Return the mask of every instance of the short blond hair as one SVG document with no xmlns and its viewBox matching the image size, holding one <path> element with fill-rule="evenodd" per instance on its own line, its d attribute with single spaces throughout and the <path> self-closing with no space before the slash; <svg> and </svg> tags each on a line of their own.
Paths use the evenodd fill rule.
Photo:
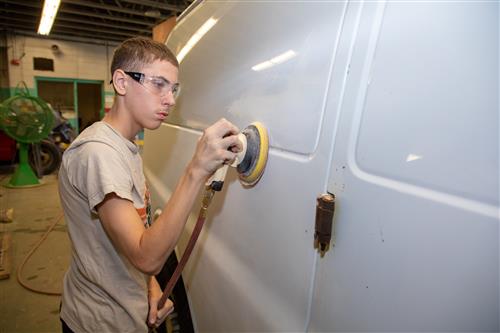
<svg viewBox="0 0 500 333">
<path fill-rule="evenodd" d="M 136 37 L 125 40 L 118 46 L 114 53 L 111 65 L 111 77 L 117 69 L 121 69 L 125 71 L 134 71 L 141 70 L 144 65 L 152 63 L 157 60 L 165 60 L 178 68 L 179 66 L 179 62 L 175 56 L 166 45 L 145 37 Z"/>
</svg>

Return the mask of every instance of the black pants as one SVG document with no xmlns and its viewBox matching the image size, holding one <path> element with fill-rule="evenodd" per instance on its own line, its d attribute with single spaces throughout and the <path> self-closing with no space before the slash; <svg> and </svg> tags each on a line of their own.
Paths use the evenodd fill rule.
<svg viewBox="0 0 500 333">
<path fill-rule="evenodd" d="M 67 325 L 62 319 L 60 319 L 62 326 L 62 332 L 65 333 L 74 333 Z"/>
</svg>

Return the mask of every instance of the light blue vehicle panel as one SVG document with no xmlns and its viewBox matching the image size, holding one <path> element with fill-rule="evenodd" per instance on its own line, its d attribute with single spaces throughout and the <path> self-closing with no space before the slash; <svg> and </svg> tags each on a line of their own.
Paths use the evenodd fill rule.
<svg viewBox="0 0 500 333">
<path fill-rule="evenodd" d="M 192 155 L 202 130 L 223 116 L 242 128 L 254 121 L 261 121 L 269 130 L 271 148 L 267 167 L 261 181 L 253 188 L 242 188 L 233 169 L 228 174 L 224 190 L 216 195 L 209 210 L 207 223 L 183 275 L 197 332 L 274 331 L 279 332 L 410 331 L 499 331 L 499 246 L 499 2 L 386 2 L 204 1 L 179 21 L 166 44 L 181 58 L 180 80 L 183 87 L 176 106 L 159 130 L 145 132 L 144 162 L 155 209 L 163 206 Z M 316 196 L 327 191 L 336 195 L 335 245 L 322 259 L 313 249 Z M 181 255 L 195 223 L 197 205 L 176 250 Z M 186 53 L 185 44 L 194 46 Z M 199 32 L 198 42 L 191 38 Z"/>
<path fill-rule="evenodd" d="M 255 121 L 263 122 L 269 131 L 271 151 L 263 179 L 253 188 L 243 188 L 236 178 L 234 170 L 229 171 L 223 192 L 216 195 L 209 211 L 207 223 L 183 275 L 187 288 L 195 327 L 199 332 L 266 331 L 302 331 L 306 328 L 314 266 L 313 236 L 316 195 L 325 189 L 330 144 L 321 138 L 321 128 L 324 115 L 325 96 L 346 6 L 344 2 L 316 3 L 312 4 L 273 2 L 265 4 L 272 10 L 263 11 L 261 2 L 204 2 L 177 24 L 166 44 L 179 55 L 184 47 L 202 26 L 211 20 L 217 21 L 182 59 L 179 79 L 182 86 L 177 104 L 164 125 L 156 131 L 146 131 L 144 152 L 145 170 L 152 191 L 154 208 L 160 208 L 168 198 L 182 170 L 190 159 L 202 130 L 223 116 L 242 128 Z M 193 215 L 177 248 L 178 254 L 182 254 L 195 220 Z"/>
<path fill-rule="evenodd" d="M 210 22 L 214 24 L 181 60 L 180 79 L 182 89 L 176 108 L 169 119 L 170 123 L 202 130 L 222 116 L 242 127 L 258 119 L 271 129 L 270 134 L 273 147 L 298 154 L 310 154 L 315 151 L 324 108 L 324 98 L 337 37 L 339 33 L 346 4 L 342 2 L 304 4 L 296 2 L 266 2 L 264 11 L 260 2 L 206 2 L 199 6 L 177 25 L 167 44 L 178 54 L 199 28 Z"/>
<path fill-rule="evenodd" d="M 498 85 L 499 10 L 497 2 L 379 2 L 351 5 L 348 10 L 353 23 L 345 28 L 356 32 L 356 37 L 340 43 L 351 51 L 346 61 L 350 63 L 345 89 L 340 94 L 340 117 L 328 190 L 337 195 L 336 246 L 326 258 L 318 261 L 309 331 L 437 331 L 499 331 L 499 268 L 498 187 L 499 122 Z M 342 77 L 342 68 L 332 81 Z"/>
</svg>

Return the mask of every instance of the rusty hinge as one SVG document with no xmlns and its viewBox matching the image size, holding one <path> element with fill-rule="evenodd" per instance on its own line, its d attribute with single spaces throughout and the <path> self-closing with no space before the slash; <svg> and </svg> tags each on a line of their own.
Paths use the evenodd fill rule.
<svg viewBox="0 0 500 333">
<path fill-rule="evenodd" d="M 317 249 L 322 258 L 329 249 L 331 240 L 334 247 L 335 243 L 335 231 L 333 225 L 333 221 L 335 206 L 335 195 L 327 193 L 321 195 L 317 198 L 316 215 L 315 223 L 314 244 L 314 248 Z M 332 229 L 333 231 L 333 242 L 332 239 Z"/>
</svg>

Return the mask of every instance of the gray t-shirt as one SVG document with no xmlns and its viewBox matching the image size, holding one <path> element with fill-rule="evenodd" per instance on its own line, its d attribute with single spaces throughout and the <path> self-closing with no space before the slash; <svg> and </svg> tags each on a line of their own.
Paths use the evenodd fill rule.
<svg viewBox="0 0 500 333">
<path fill-rule="evenodd" d="M 64 279 L 61 313 L 61 317 L 74 332 L 148 332 L 146 322 L 148 310 L 147 285 L 149 277 L 135 268 L 123 254 L 117 251 L 104 230 L 97 214 L 95 207 L 104 200 L 106 195 L 113 192 L 120 197 L 132 201 L 147 228 L 150 223 L 150 201 L 142 166 L 142 161 L 137 146 L 125 138 L 108 124 L 100 121 L 85 129 L 65 152 L 59 174 L 59 190 L 72 247 L 72 260 Z"/>
</svg>

